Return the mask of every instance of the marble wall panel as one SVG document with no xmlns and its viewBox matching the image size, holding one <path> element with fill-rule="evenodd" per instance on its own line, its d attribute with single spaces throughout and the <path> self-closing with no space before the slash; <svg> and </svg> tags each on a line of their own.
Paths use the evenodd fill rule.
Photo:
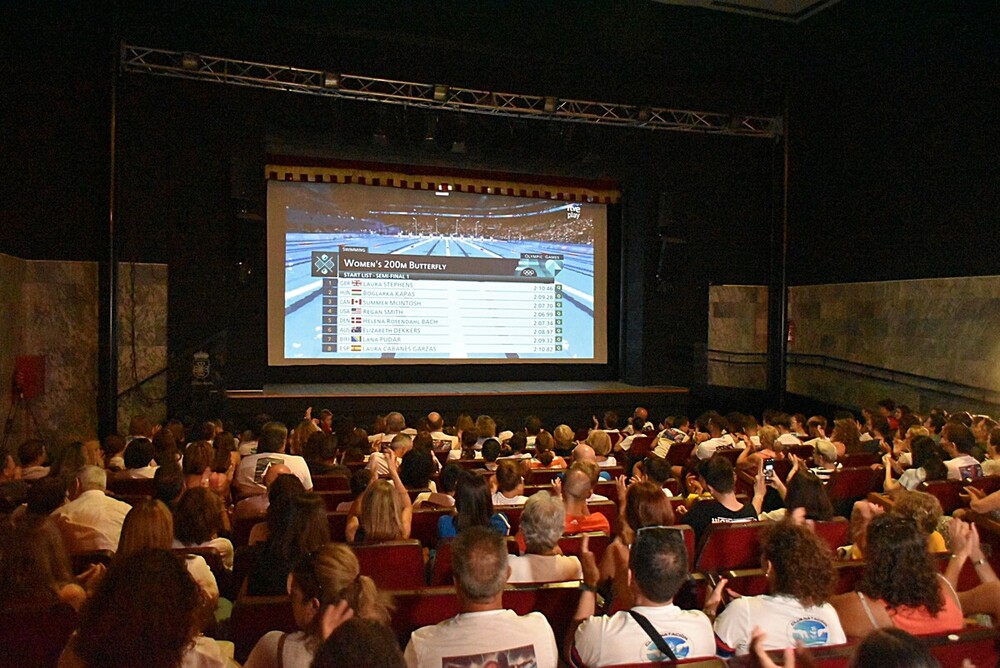
<svg viewBox="0 0 1000 668">
<path fill-rule="evenodd" d="M 729 354 L 708 354 L 708 383 L 712 385 L 758 389 L 765 389 L 767 381 L 766 356 L 767 347 L 768 297 L 766 286 L 718 285 L 709 287 L 709 322 L 708 351 L 721 351 Z"/>
<path fill-rule="evenodd" d="M 119 390 L 118 423 L 119 433 L 127 433 L 129 419 L 140 412 L 153 421 L 163 421 L 166 417 L 167 374 L 163 372 L 168 366 L 167 333 L 167 265 L 157 264 L 121 263 L 119 268 L 118 308 L 119 316 L 118 343 L 118 384 Z"/>
<path fill-rule="evenodd" d="M 1000 391 L 1000 276 L 989 276 L 792 287 L 789 292 L 789 318 L 796 323 L 796 340 L 789 345 L 789 353 L 816 354 L 910 374 L 942 383 L 939 392 L 897 384 L 851 379 L 829 370 L 797 368 L 791 364 L 788 373 L 788 390 L 837 403 L 862 407 L 888 395 L 915 405 L 940 405 L 966 409 L 965 401 L 998 411 L 992 396 Z M 945 386 L 950 383 L 978 388 L 978 398 L 950 396 Z"/>
</svg>

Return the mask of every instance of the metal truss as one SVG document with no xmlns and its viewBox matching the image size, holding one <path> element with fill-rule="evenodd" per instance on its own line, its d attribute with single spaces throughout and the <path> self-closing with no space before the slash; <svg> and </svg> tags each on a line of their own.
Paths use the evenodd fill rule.
<svg viewBox="0 0 1000 668">
<path fill-rule="evenodd" d="M 750 137 L 778 137 L 783 131 L 782 118 L 685 110 L 496 92 L 434 84 L 408 82 L 268 64 L 122 44 L 120 65 L 125 73 L 141 73 L 338 98 L 489 115 L 640 128 Z"/>
</svg>

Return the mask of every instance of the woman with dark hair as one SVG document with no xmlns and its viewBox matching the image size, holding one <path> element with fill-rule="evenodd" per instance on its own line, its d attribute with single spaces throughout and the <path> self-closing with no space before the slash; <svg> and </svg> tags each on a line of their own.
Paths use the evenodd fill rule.
<svg viewBox="0 0 1000 668">
<path fill-rule="evenodd" d="M 392 630 L 384 625 L 363 618 L 353 617 L 342 623 L 331 633 L 316 653 L 312 668 L 339 668 L 344 665 L 354 668 L 405 668 L 406 664 L 395 635 Z"/>
<path fill-rule="evenodd" d="M 835 512 L 824 485 L 818 476 L 810 471 L 801 459 L 791 455 L 793 465 L 787 477 L 787 484 L 783 483 L 777 475 L 773 476 L 771 486 L 776 488 L 783 501 L 784 507 L 759 516 L 762 520 L 767 519 L 781 521 L 787 514 L 798 508 L 802 508 L 806 519 L 816 521 L 827 521 L 832 519 Z"/>
<path fill-rule="evenodd" d="M 614 608 L 618 610 L 630 609 L 634 603 L 634 593 L 629 585 L 629 554 L 637 531 L 646 527 L 674 525 L 675 518 L 669 499 L 655 483 L 647 481 L 636 482 L 624 490 L 624 476 L 620 476 L 618 481 L 619 487 L 619 498 L 624 498 L 622 514 L 621 530 L 605 551 L 600 564 L 601 582 L 611 582 L 613 592 Z"/>
<path fill-rule="evenodd" d="M 282 527 L 288 516 L 288 509 L 292 501 L 300 495 L 306 492 L 299 478 L 290 472 L 278 474 L 268 487 L 268 504 L 266 508 L 266 520 L 253 526 L 249 535 L 248 544 L 254 545 L 266 542 L 270 536 L 275 535 L 283 531 Z M 240 511 L 239 502 L 236 507 L 237 516 Z"/>
<path fill-rule="evenodd" d="M 856 453 L 862 451 L 860 438 L 861 434 L 856 421 L 852 418 L 840 418 L 834 420 L 834 426 L 830 438 L 837 450 L 838 459 L 848 453 Z"/>
<path fill-rule="evenodd" d="M 292 499 L 282 518 L 254 561 L 246 582 L 247 594 L 254 596 L 272 596 L 285 594 L 288 574 L 292 566 L 298 559 L 330 541 L 325 503 L 320 496 L 312 492 L 306 492 Z"/>
<path fill-rule="evenodd" d="M 465 529 L 474 526 L 487 527 L 505 536 L 510 533 L 510 522 L 503 513 L 494 513 L 489 484 L 484 477 L 468 471 L 463 471 L 457 483 L 455 495 L 455 514 L 441 517 L 438 522 L 438 535 L 440 539 L 453 538 Z"/>
<path fill-rule="evenodd" d="M 174 547 L 210 547 L 218 551 L 226 568 L 231 571 L 233 564 L 234 549 L 230 539 L 219 537 L 224 510 L 221 501 L 216 494 L 205 488 L 188 489 L 180 499 L 174 512 Z"/>
<path fill-rule="evenodd" d="M 6 522 L 0 523 L 0 610 L 10 610 L 20 608 L 35 608 L 53 605 L 61 601 L 79 610 L 87 598 L 87 592 L 73 577 L 69 556 L 64 546 L 62 537 L 54 522 L 48 516 L 24 515 L 13 524 Z M 95 565 L 79 578 L 80 582 L 91 585 L 96 583 L 104 573 L 104 566 Z"/>
<path fill-rule="evenodd" d="M 199 589 L 179 559 L 168 550 L 154 549 L 136 552 L 114 564 L 82 612 L 78 631 L 72 636 L 59 661 L 60 668 L 113 668 L 118 667 L 177 668 L 183 665 L 204 668 L 221 668 L 227 665 L 227 660 L 215 642 L 198 634 L 197 616 L 202 601 Z"/>
<path fill-rule="evenodd" d="M 778 650 L 801 643 L 807 646 L 835 645 L 847 642 L 836 609 L 829 603 L 836 579 L 832 555 L 826 545 L 805 526 L 787 521 L 767 526 L 763 535 L 762 560 L 771 594 L 755 596 L 737 597 L 729 603 L 715 621 L 715 631 L 719 640 L 740 656 L 749 652 L 754 626 L 761 626 L 768 636 L 764 643 L 765 650 Z M 713 618 L 721 600 L 721 595 L 727 581 L 723 578 L 706 603 L 704 613 Z"/>
<path fill-rule="evenodd" d="M 419 448 L 415 446 L 408 451 L 403 456 L 398 469 L 399 476 L 404 486 L 409 490 L 429 490 L 434 493 L 437 489 L 431 479 L 436 471 L 433 454 L 430 449 Z"/>
<path fill-rule="evenodd" d="M 884 514 L 873 518 L 868 525 L 865 553 L 865 571 L 854 592 L 835 596 L 831 601 L 838 613 L 845 631 L 849 637 L 863 637 L 874 629 L 895 627 L 916 635 L 953 632 L 963 627 L 962 609 L 952 584 L 938 573 L 927 547 L 927 536 L 922 533 L 913 520 L 890 514 Z"/>
<path fill-rule="evenodd" d="M 946 479 L 948 474 L 944 461 L 947 457 L 941 447 L 928 436 L 917 436 L 911 443 L 913 466 L 903 472 L 898 481 L 892 478 L 891 454 L 882 455 L 885 469 L 884 491 L 889 493 L 901 488 L 913 490 L 926 481 Z"/>
<path fill-rule="evenodd" d="M 192 489 L 196 487 L 208 487 L 215 453 L 211 444 L 207 441 L 198 441 L 191 444 L 185 449 L 182 464 L 186 489 Z"/>
<path fill-rule="evenodd" d="M 343 544 L 329 543 L 299 559 L 288 576 L 287 585 L 296 624 L 300 630 L 294 633 L 270 632 L 261 637 L 246 661 L 243 668 L 268 668 L 280 666 L 308 666 L 324 638 L 323 619 L 327 607 L 345 603 L 355 618 L 371 620 L 388 628 L 391 621 L 388 609 L 382 600 L 372 579 L 360 574 L 360 567 L 356 557 L 350 548 Z"/>
</svg>

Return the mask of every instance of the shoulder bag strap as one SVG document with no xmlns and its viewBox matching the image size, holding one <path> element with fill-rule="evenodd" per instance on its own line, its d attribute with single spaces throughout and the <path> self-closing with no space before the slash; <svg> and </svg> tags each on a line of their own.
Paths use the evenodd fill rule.
<svg viewBox="0 0 1000 668">
<path fill-rule="evenodd" d="M 656 630 L 648 619 L 643 615 L 632 610 L 627 611 L 636 622 L 650 638 L 661 653 L 663 653 L 669 660 L 673 662 L 677 661 L 677 657 L 663 638 Z"/>
</svg>

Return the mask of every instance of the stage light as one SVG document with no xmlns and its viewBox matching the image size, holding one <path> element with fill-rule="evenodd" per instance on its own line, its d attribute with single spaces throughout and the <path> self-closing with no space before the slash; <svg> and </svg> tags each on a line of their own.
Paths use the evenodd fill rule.
<svg viewBox="0 0 1000 668">
<path fill-rule="evenodd" d="M 444 102 L 448 99 L 449 88 L 447 85 L 439 84 L 434 86 L 433 93 L 433 99 L 438 102 Z"/>
<path fill-rule="evenodd" d="M 341 75 L 338 73 L 324 72 L 322 76 L 322 87 L 330 89 L 338 89 L 341 85 Z"/>
<path fill-rule="evenodd" d="M 187 52 L 182 54 L 181 59 L 181 65 L 182 69 L 190 71 L 195 71 L 200 68 L 201 62 L 199 56 L 193 53 Z"/>
<path fill-rule="evenodd" d="M 555 113 L 558 105 L 558 99 L 552 96 L 548 96 L 544 98 L 544 107 L 543 105 L 544 112 L 550 114 Z"/>
<path fill-rule="evenodd" d="M 646 123 L 650 120 L 651 116 L 651 112 L 649 108 L 643 107 L 638 110 L 637 118 L 640 123 Z"/>
</svg>

